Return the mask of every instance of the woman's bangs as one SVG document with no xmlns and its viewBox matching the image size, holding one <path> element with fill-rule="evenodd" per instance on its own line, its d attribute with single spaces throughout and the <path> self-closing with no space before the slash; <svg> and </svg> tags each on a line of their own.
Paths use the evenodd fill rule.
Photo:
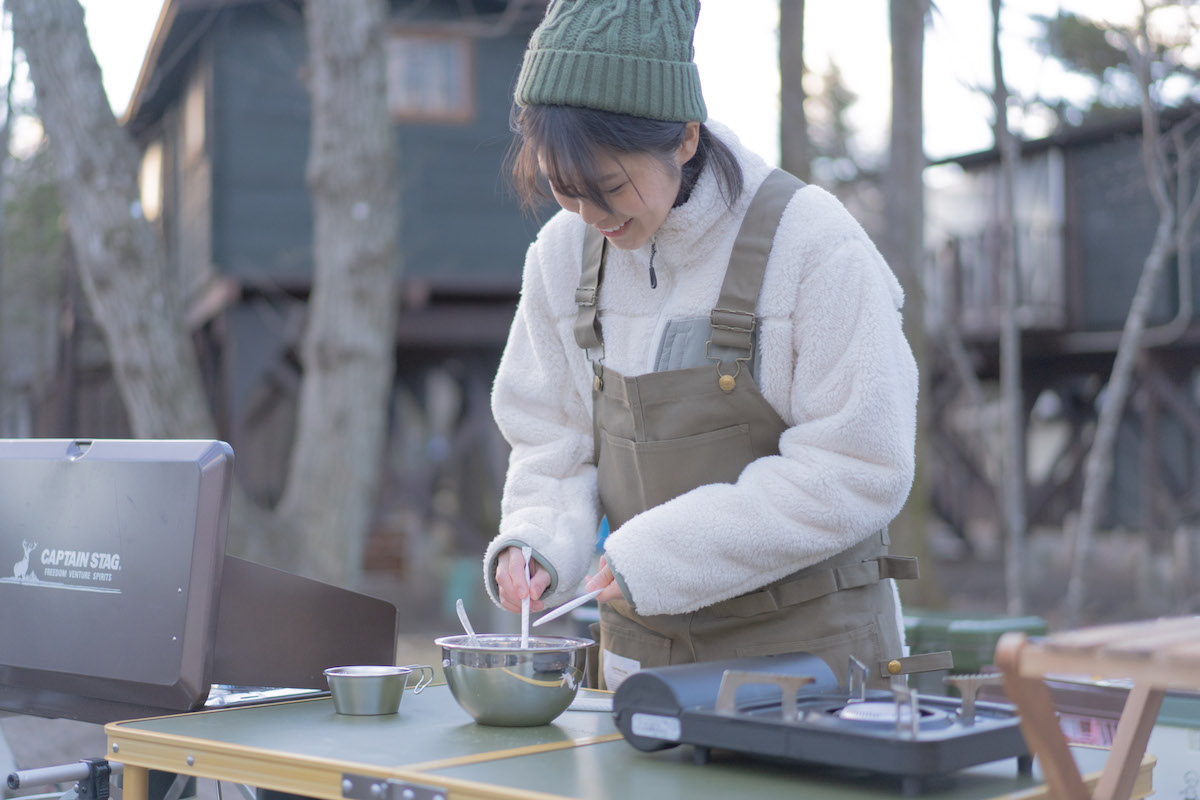
<svg viewBox="0 0 1200 800">
<path fill-rule="evenodd" d="M 573 160 L 564 158 L 557 154 L 544 151 L 539 160 L 539 170 L 543 178 L 554 192 L 569 197 L 576 197 L 587 196 L 588 181 L 586 177 L 586 170 Z"/>
<path fill-rule="evenodd" d="M 542 174 L 555 192 L 567 197 L 583 199 L 602 208 L 607 212 L 611 210 L 605 198 L 605 193 L 600 185 L 593 145 L 575 141 L 565 142 L 561 141 L 545 146 L 540 151 L 539 164 Z"/>
<path fill-rule="evenodd" d="M 553 106 L 529 108 L 524 121 L 525 135 L 537 154 L 539 171 L 555 191 L 564 196 L 584 199 L 610 212 L 599 178 L 596 153 L 599 146 L 588 126 L 577 110 Z"/>
</svg>

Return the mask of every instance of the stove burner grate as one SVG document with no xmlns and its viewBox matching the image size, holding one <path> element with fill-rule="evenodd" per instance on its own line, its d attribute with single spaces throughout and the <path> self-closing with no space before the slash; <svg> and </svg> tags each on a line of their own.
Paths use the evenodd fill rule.
<svg viewBox="0 0 1200 800">
<path fill-rule="evenodd" d="M 831 711 L 841 720 L 857 724 L 894 726 L 898 723 L 906 726 L 911 724 L 912 716 L 911 706 L 892 702 L 859 702 L 847 704 Z M 920 705 L 917 714 L 919 728 L 943 727 L 952 723 L 952 716 L 944 711 Z"/>
</svg>

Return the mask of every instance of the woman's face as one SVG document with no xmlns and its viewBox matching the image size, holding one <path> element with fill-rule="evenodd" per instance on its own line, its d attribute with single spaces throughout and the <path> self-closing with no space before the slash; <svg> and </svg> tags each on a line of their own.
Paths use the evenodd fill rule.
<svg viewBox="0 0 1200 800">
<path fill-rule="evenodd" d="M 618 155 L 601 153 L 596 158 L 596 171 L 609 208 L 605 210 L 587 198 L 573 196 L 551 182 L 551 190 L 555 199 L 564 209 L 579 214 L 587 224 L 594 226 L 616 247 L 626 250 L 634 250 L 643 247 L 662 225 L 674 204 L 679 192 L 681 177 L 680 169 L 695 153 L 698 140 L 698 123 L 690 123 L 680 146 L 667 163 L 655 155 L 644 153 Z"/>
</svg>

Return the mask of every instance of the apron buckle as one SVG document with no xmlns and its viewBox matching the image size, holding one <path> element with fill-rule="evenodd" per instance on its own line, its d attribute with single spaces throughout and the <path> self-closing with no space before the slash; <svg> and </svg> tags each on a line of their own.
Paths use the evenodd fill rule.
<svg viewBox="0 0 1200 800">
<path fill-rule="evenodd" d="M 721 368 L 723 362 L 717 360 L 716 369 L 718 376 L 718 385 L 721 390 L 727 394 L 732 392 L 736 385 L 736 378 L 740 373 L 742 362 L 747 359 L 735 359 L 735 368 L 733 374 L 722 373 Z"/>
<path fill-rule="evenodd" d="M 713 342 L 710 338 L 705 347 L 705 355 L 708 360 L 715 361 L 718 376 L 718 387 L 727 394 L 732 392 L 736 385 L 736 378 L 740 373 L 742 363 L 750 360 L 753 356 L 752 348 L 744 357 L 734 358 L 735 368 L 733 374 L 722 373 L 721 369 L 723 362 L 719 356 L 714 356 L 710 353 Z"/>
</svg>

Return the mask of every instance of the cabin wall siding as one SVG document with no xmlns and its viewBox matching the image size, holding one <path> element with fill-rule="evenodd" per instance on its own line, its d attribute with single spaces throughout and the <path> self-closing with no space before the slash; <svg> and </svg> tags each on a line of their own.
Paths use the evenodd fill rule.
<svg viewBox="0 0 1200 800">
<path fill-rule="evenodd" d="M 1158 223 L 1158 213 L 1149 192 L 1141 159 L 1139 138 L 1122 137 L 1080 146 L 1073 150 L 1074 229 L 1082 263 L 1082 279 L 1078 288 L 1081 314 L 1076 327 L 1085 331 L 1118 330 L 1123 327 Z M 1160 278 L 1159 287 L 1149 313 L 1148 324 L 1161 324 L 1171 318 L 1177 309 L 1176 268 L 1174 260 Z"/>
<path fill-rule="evenodd" d="M 501 167 L 513 136 L 507 127 L 512 94 L 524 47 L 520 37 L 475 40 L 474 121 L 465 125 L 408 123 L 397 126 L 401 174 L 402 250 L 406 275 L 442 284 L 469 285 L 475 282 L 518 287 L 525 254 L 540 222 L 522 215 Z"/>
<path fill-rule="evenodd" d="M 164 161 L 170 165 L 170 179 L 165 181 L 163 211 L 172 253 L 168 258 L 177 273 L 181 297 L 192 297 L 211 279 L 214 260 L 213 245 L 213 158 L 210 109 L 212 59 L 210 50 L 202 45 L 188 70 L 180 98 L 164 115 Z M 185 108 L 188 97 L 201 98 L 203 111 L 199 124 L 203 132 L 201 146 L 189 146 Z"/>
<path fill-rule="evenodd" d="M 214 69 L 213 114 L 214 127 L 213 212 L 214 259 L 224 274 L 256 282 L 307 280 L 312 272 L 311 237 L 312 213 L 305 176 L 309 144 L 310 107 L 302 75 L 306 57 L 306 41 L 301 19 L 275 16 L 262 7 L 246 7 L 228 12 L 213 32 Z"/>
<path fill-rule="evenodd" d="M 309 145 L 310 106 L 303 80 L 307 46 L 301 22 L 289 24 L 261 7 L 231 9 L 213 32 L 213 257 L 222 272 L 239 278 L 258 281 L 306 282 L 312 274 L 312 208 L 305 177 Z M 516 292 L 526 250 L 539 222 L 522 215 L 500 168 L 511 139 L 507 124 L 512 91 L 524 43 L 518 36 L 474 40 L 474 115 L 470 123 L 397 122 L 396 131 L 401 186 L 399 206 L 401 233 L 397 263 L 405 278 L 436 284 L 504 286 Z"/>
</svg>

